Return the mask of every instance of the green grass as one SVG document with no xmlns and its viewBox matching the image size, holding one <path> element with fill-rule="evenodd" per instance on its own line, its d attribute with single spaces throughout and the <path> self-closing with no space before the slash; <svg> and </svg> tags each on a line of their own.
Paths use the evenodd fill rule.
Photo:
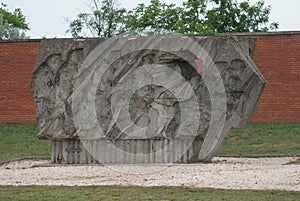
<svg viewBox="0 0 300 201">
<path fill-rule="evenodd" d="M 45 186 L 25 186 L 21 187 L 5 186 L 0 186 L 0 200 L 26 200 L 30 201 L 37 200 L 52 200 L 56 201 L 61 200 L 209 200 L 220 201 L 218 200 L 238 201 L 249 200 L 258 201 L 256 200 L 265 201 L 269 200 L 276 201 L 286 201 L 299 200 L 300 192 L 278 191 L 269 190 L 267 191 L 245 190 L 231 190 L 209 189 L 200 189 L 181 187 L 139 187 L 133 186 L 129 187 L 121 186 L 100 186 L 78 187 Z"/>
<path fill-rule="evenodd" d="M 36 134 L 36 124 L 0 124 L 0 162 L 21 158 L 24 158 L 28 157 L 33 158 L 42 158 L 46 157 L 50 158 L 51 150 L 51 141 L 42 141 L 37 139 Z"/>
<path fill-rule="evenodd" d="M 300 159 L 299 159 L 295 161 L 293 161 L 287 164 L 300 165 Z"/>
<path fill-rule="evenodd" d="M 278 191 L 274 190 L 270 191 L 238 190 L 202 189 L 198 189 L 182 187 L 141 187 L 107 186 L 73 187 L 51 186 L 21 186 L 17 187 L 11 186 L 0 186 L 0 200 L 97 200 L 217 200 L 269 200 L 280 201 L 299 200 L 300 192 Z M 300 140 L 300 124 L 252 124 L 247 130 L 233 129 L 226 138 L 218 153 L 219 156 L 232 155 L 246 156 L 255 155 L 289 155 L 300 154 L 299 148 Z M 39 158 L 50 157 L 51 149 L 51 141 L 41 141 L 36 138 L 36 124 L 26 124 L 22 125 L 14 124 L 0 124 L 0 162 L 21 158 Z M 299 160 L 291 164 L 300 164 Z"/>
<path fill-rule="evenodd" d="M 252 124 L 246 129 L 232 129 L 221 146 L 218 152 L 218 156 L 229 156 L 227 155 L 244 156 L 271 155 L 300 155 L 300 123 L 291 123 L 289 124 Z M 51 150 L 51 142 L 38 140 L 36 136 L 36 124 L 0 124 L 0 162 L 22 158 L 43 158 L 45 157 L 50 158 Z"/>
<path fill-rule="evenodd" d="M 252 124 L 246 129 L 232 129 L 228 135 L 218 151 L 219 156 L 233 155 L 240 156 L 275 155 L 300 155 L 300 123 L 287 123 L 285 124 Z"/>
</svg>

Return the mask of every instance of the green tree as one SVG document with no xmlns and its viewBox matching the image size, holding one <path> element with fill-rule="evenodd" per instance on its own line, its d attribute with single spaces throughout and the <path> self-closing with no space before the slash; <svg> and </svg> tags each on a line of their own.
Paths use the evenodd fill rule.
<svg viewBox="0 0 300 201">
<path fill-rule="evenodd" d="M 206 20 L 205 22 L 207 26 L 209 32 L 225 33 L 230 32 L 257 32 L 273 30 L 278 28 L 278 23 L 273 23 L 269 26 L 267 26 L 269 19 L 271 8 L 270 6 L 265 6 L 263 0 L 258 1 L 252 5 L 250 4 L 249 0 L 244 1 L 240 3 L 236 1 L 228 0 L 209 0 L 214 5 L 212 9 L 207 11 L 205 16 Z"/>
<path fill-rule="evenodd" d="M 71 33 L 74 38 L 91 36 L 94 37 L 110 37 L 118 34 L 121 29 L 123 24 L 122 22 L 126 11 L 124 8 L 118 9 L 116 5 L 116 0 L 101 0 L 103 1 L 96 0 L 92 0 L 91 13 L 82 13 L 78 14 L 77 18 L 70 23 L 67 33 Z"/>
<path fill-rule="evenodd" d="M 125 32 L 131 32 L 136 31 L 138 34 L 144 31 L 151 31 L 159 34 L 161 32 L 166 33 L 175 32 L 185 34 L 195 34 L 218 33 L 245 32 L 255 32 L 273 30 L 278 28 L 278 23 L 271 23 L 271 25 L 267 26 L 271 9 L 271 6 L 265 6 L 264 1 L 260 0 L 253 4 L 246 0 L 240 3 L 235 0 L 188 0 L 184 2 L 182 7 L 177 7 L 173 4 L 160 3 L 160 0 L 151 0 L 149 6 L 145 6 L 144 4 L 140 4 L 135 8 L 128 12 L 127 19 L 125 22 Z"/>
<path fill-rule="evenodd" d="M 185 2 L 183 2 L 183 11 L 184 11 L 181 16 L 180 30 L 179 33 L 186 34 L 205 33 L 207 29 L 205 25 L 205 23 L 204 16 L 207 9 L 207 0 L 188 0 Z"/>
<path fill-rule="evenodd" d="M 120 34 L 131 35 L 147 35 L 173 33 L 190 34 L 224 33 L 241 32 L 254 32 L 274 30 L 278 27 L 278 23 L 271 23 L 269 26 L 269 18 L 271 7 L 265 5 L 264 1 L 260 0 L 253 4 L 248 0 L 238 3 L 237 0 L 186 0 L 181 7 L 174 4 L 169 4 L 156 0 L 151 0 L 149 5 L 141 4 L 127 12 L 124 8 L 120 9 L 116 8 L 116 4 L 115 0 L 102 0 L 101 5 L 99 1 L 93 0 L 92 13 L 82 13 L 78 15 L 77 19 L 71 22 L 69 32 L 75 37 L 87 36 L 100 37 L 109 37 Z"/>
<path fill-rule="evenodd" d="M 183 11 L 182 8 L 178 7 L 174 4 L 169 4 L 163 3 L 158 0 L 151 0 L 148 6 L 142 3 L 132 10 L 128 11 L 128 12 L 124 21 L 125 25 L 124 29 L 121 31 L 124 33 L 138 35 L 147 34 L 145 35 L 162 34 L 173 32 L 179 32 L 178 28 L 180 27 L 180 17 Z"/>
<path fill-rule="evenodd" d="M 26 22 L 26 18 L 23 14 L 21 10 L 21 9 L 18 8 L 13 11 L 9 11 L 6 4 L 2 3 L 1 2 L 0 13 L 0 40 L 18 39 L 27 38 L 25 34 L 25 32 L 29 30 L 29 26 Z"/>
</svg>

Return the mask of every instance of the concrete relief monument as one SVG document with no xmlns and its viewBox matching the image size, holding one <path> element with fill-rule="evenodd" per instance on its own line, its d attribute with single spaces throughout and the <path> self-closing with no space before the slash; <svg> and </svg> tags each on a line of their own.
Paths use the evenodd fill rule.
<svg viewBox="0 0 300 201">
<path fill-rule="evenodd" d="M 255 40 L 251 39 L 227 36 L 164 36 L 156 37 L 119 38 L 105 39 L 48 39 L 42 41 L 31 81 L 31 88 L 37 108 L 38 138 L 52 141 L 52 163 L 172 163 L 209 162 L 232 127 L 239 128 L 245 128 L 249 123 L 265 84 L 265 80 L 256 67 L 251 58 L 255 47 Z"/>
</svg>

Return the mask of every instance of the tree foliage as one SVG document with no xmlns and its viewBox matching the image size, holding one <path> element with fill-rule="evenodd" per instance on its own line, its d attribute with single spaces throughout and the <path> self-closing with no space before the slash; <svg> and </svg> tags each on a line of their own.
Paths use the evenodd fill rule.
<svg viewBox="0 0 300 201">
<path fill-rule="evenodd" d="M 13 11 L 9 11 L 6 4 L 2 3 L 1 2 L 0 13 L 0 40 L 6 40 L 13 39 L 26 38 L 25 31 L 29 30 L 29 26 L 26 22 L 26 18 L 23 14 L 21 10 L 21 9 L 18 8 Z"/>
<path fill-rule="evenodd" d="M 261 0 L 252 5 L 250 4 L 249 0 L 238 3 L 237 1 L 227 0 L 210 0 L 214 6 L 212 9 L 207 11 L 205 16 L 207 25 L 208 31 L 220 33 L 235 32 L 259 32 L 264 31 L 273 30 L 278 28 L 278 23 L 271 23 L 271 25 L 267 26 L 269 19 L 271 8 L 270 6 L 265 6 L 263 1 Z"/>
<path fill-rule="evenodd" d="M 118 9 L 116 5 L 116 0 L 92 0 L 91 11 L 90 13 L 82 13 L 78 14 L 77 18 L 70 23 L 69 28 L 67 32 L 72 34 L 75 38 L 84 36 L 103 37 L 110 37 L 118 34 L 121 29 L 123 17 L 126 11 L 124 8 Z"/>
<path fill-rule="evenodd" d="M 140 34 L 144 33 L 149 34 L 161 34 L 171 32 L 177 32 L 179 26 L 181 13 L 183 12 L 182 8 L 178 7 L 174 4 L 169 4 L 163 3 L 158 0 L 151 0 L 149 5 L 147 6 L 144 4 L 140 4 L 132 10 L 128 11 L 126 17 L 124 21 L 125 25 L 124 29 L 120 32 L 130 34 Z"/>
<path fill-rule="evenodd" d="M 224 33 L 241 32 L 258 32 L 278 29 L 278 23 L 269 23 L 269 18 L 271 7 L 265 5 L 264 1 L 260 0 L 253 4 L 248 0 L 243 0 L 241 3 L 236 0 L 187 0 L 180 6 L 165 3 L 159 0 L 151 0 L 148 6 L 142 3 L 128 12 L 124 9 L 117 9 L 112 5 L 116 4 L 115 0 L 103 0 L 100 8 L 95 6 L 96 10 L 89 14 L 85 13 L 79 14 L 77 19 L 71 22 L 69 31 L 75 37 L 80 37 L 84 26 L 88 27 L 91 32 L 97 32 L 92 36 L 107 37 L 120 34 L 135 35 L 147 35 L 173 33 L 190 34 Z M 103 22 L 108 25 L 110 24 L 113 26 L 102 26 Z M 94 1 L 94 5 L 99 5 L 99 2 Z"/>
</svg>

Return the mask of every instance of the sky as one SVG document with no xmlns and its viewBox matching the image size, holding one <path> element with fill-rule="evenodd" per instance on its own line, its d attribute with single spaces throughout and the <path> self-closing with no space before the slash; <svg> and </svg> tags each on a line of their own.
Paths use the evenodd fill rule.
<svg viewBox="0 0 300 201">
<path fill-rule="evenodd" d="M 70 34 L 65 33 L 68 28 L 68 21 L 74 20 L 78 13 L 89 11 L 88 0 L 0 0 L 0 2 L 7 4 L 10 10 L 20 7 L 27 20 L 31 29 L 31 30 L 26 33 L 32 38 L 40 38 L 45 37 L 49 38 L 58 37 L 56 38 L 70 37 Z M 270 22 L 279 22 L 279 29 L 276 31 L 300 31 L 300 0 L 287 0 L 283 1 L 279 0 L 265 0 L 265 5 L 271 5 L 272 8 L 270 16 Z M 128 9 L 131 9 L 140 3 L 148 4 L 150 0 L 118 0 L 119 4 L 119 7 L 124 7 Z M 167 3 L 174 3 L 180 5 L 182 5 L 183 0 L 163 0 Z M 255 0 L 251 0 L 251 2 L 256 2 Z"/>
</svg>

